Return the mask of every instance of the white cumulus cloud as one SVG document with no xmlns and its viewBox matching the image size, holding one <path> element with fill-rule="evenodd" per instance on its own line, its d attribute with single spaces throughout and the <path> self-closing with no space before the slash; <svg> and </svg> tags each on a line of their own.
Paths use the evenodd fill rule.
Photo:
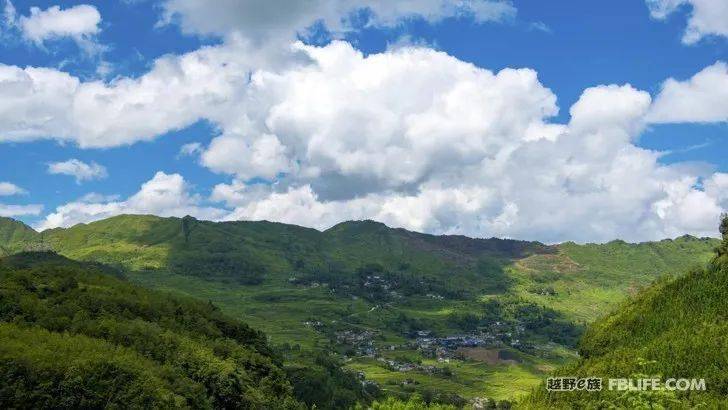
<svg viewBox="0 0 728 410">
<path fill-rule="evenodd" d="M 29 16 L 20 16 L 16 25 L 21 29 L 23 37 L 41 46 L 45 41 L 68 37 L 74 40 L 81 46 L 85 48 L 93 46 L 94 42 L 93 37 L 100 32 L 101 16 L 95 6 L 83 4 L 63 9 L 59 6 L 52 6 L 44 10 L 37 7 L 31 7 Z M 12 6 L 8 0 L 10 7 Z"/>
<path fill-rule="evenodd" d="M 496 73 L 481 69 L 440 52 L 424 48 L 399 48 L 394 51 L 365 57 L 346 43 L 336 42 L 323 48 L 298 45 L 315 61 L 311 65 L 282 72 L 257 71 L 248 88 L 248 97 L 258 104 L 243 115 L 223 120 L 224 133 L 213 140 L 202 158 L 204 164 L 216 171 L 232 173 L 243 179 L 259 176 L 270 177 L 278 173 L 295 173 L 298 178 L 323 181 L 333 184 L 346 177 L 349 190 L 396 188 L 417 183 L 435 173 L 443 174 L 468 165 L 476 164 L 485 156 L 495 154 L 498 148 L 513 145 L 523 138 L 545 136 L 551 132 L 541 119 L 558 113 L 555 96 L 540 84 L 534 71 L 506 69 Z"/>
<path fill-rule="evenodd" d="M 688 19 L 687 26 L 682 39 L 683 43 L 688 44 L 693 44 L 699 41 L 706 36 L 717 36 L 728 37 L 728 3 L 724 0 L 645 0 L 648 6 L 652 17 L 658 19 L 663 20 L 681 7 L 690 7 L 691 11 Z"/>
<path fill-rule="evenodd" d="M 65 139 L 72 137 L 73 119 L 68 114 L 73 111 L 73 99 L 79 83 L 78 79 L 67 74 L 53 69 L 28 67 L 24 69 L 14 66 L 0 64 L 0 141 L 21 141 L 35 138 L 46 137 Z"/>
<path fill-rule="evenodd" d="M 48 174 L 57 174 L 73 176 L 76 180 L 77 183 L 98 179 L 106 178 L 108 175 L 107 171 L 105 167 L 95 162 L 90 163 L 86 163 L 77 159 L 70 159 L 66 161 L 50 163 L 48 165 Z"/>
<path fill-rule="evenodd" d="M 705 68 L 687 80 L 681 81 L 670 78 L 664 82 L 648 117 L 649 121 L 656 123 L 701 122 L 728 122 L 728 65 L 724 62 L 720 61 Z"/>
<path fill-rule="evenodd" d="M 214 187 L 212 198 L 235 208 L 228 219 L 268 219 L 325 228 L 340 220 L 370 218 L 396 226 L 436 233 L 458 233 L 476 236 L 505 236 L 554 242 L 563 240 L 602 241 L 614 239 L 647 240 L 683 234 L 715 235 L 716 221 L 725 204 L 721 197 L 723 188 L 696 189 L 701 180 L 716 178 L 705 169 L 680 165 L 665 166 L 659 162 L 660 153 L 640 148 L 633 143 L 645 125 L 651 102 L 650 95 L 631 86 L 605 85 L 587 89 L 570 109 L 571 119 L 566 125 L 548 121 L 557 112 L 556 97 L 538 81 L 535 71 L 507 69 L 495 74 L 429 49 L 407 47 L 365 57 L 345 43 L 335 43 L 322 48 L 302 46 L 315 63 L 281 72 L 256 72 L 247 91 L 255 106 L 221 124 L 224 131 L 203 154 L 203 164 L 216 171 L 234 174 L 236 181 Z M 278 164 L 282 178 L 271 187 L 245 184 L 250 177 L 274 174 L 250 159 L 251 155 L 267 165 Z M 261 137 L 277 139 L 276 152 L 285 156 L 274 161 L 261 161 L 271 156 L 256 154 L 250 147 Z"/>
<path fill-rule="evenodd" d="M 247 57 L 236 43 L 222 46 L 208 47 L 180 56 L 167 56 L 159 58 L 148 73 L 138 78 L 120 78 L 110 82 L 96 81 L 84 82 L 66 73 L 53 69 L 0 65 L 0 141 L 24 141 L 41 138 L 49 138 L 74 141 L 81 147 L 113 147 L 151 139 L 166 132 L 186 127 L 201 118 L 212 117 L 236 102 L 238 94 L 243 92 L 248 81 L 250 68 Z"/>
</svg>

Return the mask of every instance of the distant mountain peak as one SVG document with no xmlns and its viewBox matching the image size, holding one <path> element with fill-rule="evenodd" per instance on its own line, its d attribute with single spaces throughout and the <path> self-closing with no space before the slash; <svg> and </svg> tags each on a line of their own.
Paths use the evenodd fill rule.
<svg viewBox="0 0 728 410">
<path fill-rule="evenodd" d="M 41 235 L 29 226 L 22 222 L 11 218 L 0 217 L 0 255 L 12 253 L 25 250 L 35 250 L 46 249 L 42 244 Z"/>
<path fill-rule="evenodd" d="M 21 226 L 26 228 L 30 230 L 34 230 L 32 228 L 23 222 L 9 217 L 4 217 L 0 216 L 0 227 L 7 226 Z"/>
<path fill-rule="evenodd" d="M 381 222 L 369 219 L 362 220 L 353 220 L 345 221 L 341 222 L 324 231 L 333 231 L 342 229 L 357 228 L 361 229 L 362 228 L 388 229 L 394 229 Z"/>
</svg>

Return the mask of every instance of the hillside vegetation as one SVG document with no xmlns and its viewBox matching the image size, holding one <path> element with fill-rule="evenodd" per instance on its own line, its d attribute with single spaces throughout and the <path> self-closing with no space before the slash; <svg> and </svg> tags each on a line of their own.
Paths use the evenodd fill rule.
<svg viewBox="0 0 728 410">
<path fill-rule="evenodd" d="M 384 270 L 405 280 L 412 275 L 430 280 L 432 287 L 449 288 L 444 279 L 456 278 L 467 281 L 462 285 L 503 287 L 501 269 L 504 263 L 529 254 L 554 252 L 553 248 L 536 243 L 494 239 L 482 240 L 456 236 L 434 236 L 394 229 L 373 221 L 344 222 L 324 232 L 292 225 L 266 222 L 234 222 L 216 223 L 190 218 L 162 218 L 151 216 L 124 215 L 84 225 L 78 225 L 68 229 L 53 229 L 37 235 L 36 240 L 73 259 L 98 261 L 136 271 L 161 269 L 211 279 L 223 279 L 243 284 L 259 284 L 277 273 L 296 274 L 302 281 L 322 279 L 326 275 L 337 277 L 354 275 L 358 269 L 366 265 L 378 265 Z"/>
<path fill-rule="evenodd" d="M 229 318 L 208 303 L 143 289 L 121 280 L 116 272 L 102 266 L 71 261 L 52 253 L 23 253 L 0 259 L 0 408 L 100 408 L 104 407 L 187 408 L 299 408 L 285 374 L 273 357 L 263 334 L 238 321 Z"/>
<path fill-rule="evenodd" d="M 707 267 L 693 270 L 681 277 L 671 280 L 662 280 L 625 302 L 615 311 L 589 326 L 578 347 L 581 359 L 558 370 L 555 374 L 581 377 L 624 378 L 703 378 L 706 382 L 706 391 L 611 391 L 606 389 L 598 393 L 574 392 L 548 392 L 540 388 L 526 404 L 539 408 L 543 406 L 581 408 L 605 406 L 609 404 L 626 407 L 667 408 L 724 408 L 728 406 L 728 216 L 722 221 L 723 242 L 717 247 L 715 256 Z"/>
<path fill-rule="evenodd" d="M 438 295 L 453 300 L 467 300 L 485 295 L 514 294 L 541 305 L 552 307 L 576 320 L 591 321 L 628 294 L 666 274 L 679 274 L 708 261 L 717 242 L 713 239 L 688 237 L 636 244 L 615 241 L 605 244 L 565 244 L 549 246 L 534 242 L 494 239 L 474 239 L 461 236 L 436 236 L 390 228 L 374 221 L 354 221 L 341 223 L 323 232 L 308 228 L 277 223 L 247 221 L 216 223 L 190 218 L 161 218 L 153 216 L 123 215 L 92 223 L 46 231 L 40 234 L 23 230 L 22 241 L 11 242 L 16 249 L 25 246 L 48 247 L 72 259 L 101 262 L 134 272 L 160 271 L 239 285 L 307 286 L 313 284 L 326 284 L 334 291 L 386 298 L 380 288 L 372 287 L 363 293 L 359 283 L 368 276 L 381 276 L 390 285 L 387 290 L 410 296 Z"/>
</svg>

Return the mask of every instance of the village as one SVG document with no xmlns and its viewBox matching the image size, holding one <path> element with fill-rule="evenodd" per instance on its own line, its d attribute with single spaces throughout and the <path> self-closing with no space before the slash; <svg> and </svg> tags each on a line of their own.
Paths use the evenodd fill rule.
<svg viewBox="0 0 728 410">
<path fill-rule="evenodd" d="M 344 356 L 351 358 L 361 357 L 376 359 L 385 367 L 392 371 L 403 372 L 417 371 L 427 374 L 436 374 L 447 376 L 447 366 L 441 367 L 426 364 L 422 364 L 418 361 L 408 360 L 395 356 L 395 352 L 409 352 L 416 351 L 424 359 L 435 359 L 439 363 L 446 364 L 455 359 L 465 359 L 470 356 L 464 353 L 474 349 L 486 350 L 510 348 L 523 351 L 533 350 L 533 345 L 523 341 L 525 328 L 518 324 L 495 322 L 491 326 L 472 333 L 443 336 L 435 336 L 431 330 L 421 330 L 416 332 L 404 343 L 397 344 L 385 343 L 381 341 L 381 333 L 377 331 L 352 329 L 334 331 L 332 341 L 343 347 Z M 321 332 L 325 332 L 325 325 L 320 321 L 307 321 L 303 323 Z"/>
</svg>

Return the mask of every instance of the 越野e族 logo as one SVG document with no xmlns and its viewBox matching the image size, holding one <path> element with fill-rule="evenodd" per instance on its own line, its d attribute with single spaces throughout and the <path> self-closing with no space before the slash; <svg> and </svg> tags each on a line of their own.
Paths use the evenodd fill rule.
<svg viewBox="0 0 728 410">
<path fill-rule="evenodd" d="M 584 378 L 572 377 L 551 377 L 547 379 L 546 388 L 549 391 L 600 391 L 604 389 L 618 391 L 659 391 L 663 390 L 672 391 L 703 391 L 707 390 L 707 385 L 705 379 L 701 378 L 670 378 L 664 379 L 658 378 L 611 378 L 605 379 L 597 377 L 588 377 Z"/>
</svg>

